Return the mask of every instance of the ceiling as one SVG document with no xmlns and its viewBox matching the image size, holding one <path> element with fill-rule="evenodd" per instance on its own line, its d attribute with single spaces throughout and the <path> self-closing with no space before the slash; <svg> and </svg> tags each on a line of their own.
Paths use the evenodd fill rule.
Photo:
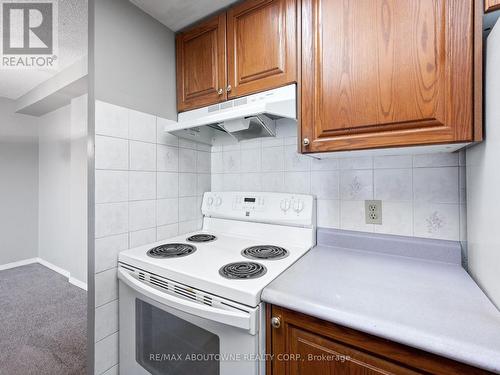
<svg viewBox="0 0 500 375">
<path fill-rule="evenodd" d="M 25 94 L 32 89 L 53 76 L 65 68 L 79 60 L 87 54 L 87 42 L 88 28 L 87 24 L 88 14 L 88 7 L 87 0 L 59 0 L 58 7 L 59 65 L 57 70 L 0 70 L 0 97 L 12 99 L 16 99 Z"/>
<path fill-rule="evenodd" d="M 153 0 L 129 0 L 135 5 L 165 25 L 173 31 L 177 31 L 211 14 L 236 2 L 237 0 Z"/>
</svg>

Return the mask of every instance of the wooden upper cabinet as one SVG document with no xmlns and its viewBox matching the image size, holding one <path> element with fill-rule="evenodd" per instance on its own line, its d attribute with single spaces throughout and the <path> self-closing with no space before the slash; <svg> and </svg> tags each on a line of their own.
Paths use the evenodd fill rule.
<svg viewBox="0 0 500 375">
<path fill-rule="evenodd" d="M 500 0 L 485 0 L 485 12 L 495 11 L 496 10 L 500 9 Z"/>
<path fill-rule="evenodd" d="M 210 105 L 227 99 L 226 92 L 227 81 L 226 66 L 226 17 L 225 13 L 204 22 L 185 32 L 179 33 L 176 37 L 177 96 L 179 111 Z"/>
<path fill-rule="evenodd" d="M 239 4 L 228 10 L 227 16 L 228 74 L 228 79 L 231 89 L 228 95 L 232 98 L 282 86 L 296 81 L 297 73 L 296 63 L 297 37 L 297 5 L 296 0 L 250 0 Z"/>
<path fill-rule="evenodd" d="M 302 144 L 302 152 L 333 151 L 472 141 L 474 136 L 473 130 L 474 106 L 473 101 L 474 51 L 473 0 L 379 0 L 367 1 L 325 0 L 302 0 L 301 99 L 301 137 L 309 139 L 309 146 Z"/>
</svg>

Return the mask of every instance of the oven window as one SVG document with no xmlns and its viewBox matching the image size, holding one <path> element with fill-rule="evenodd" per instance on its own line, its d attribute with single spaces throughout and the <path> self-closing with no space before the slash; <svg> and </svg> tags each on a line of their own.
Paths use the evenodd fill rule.
<svg viewBox="0 0 500 375">
<path fill-rule="evenodd" d="M 162 310 L 137 298 L 136 300 L 136 361 L 149 372 L 154 375 L 172 374 L 181 375 L 219 375 L 219 337 L 212 333 Z"/>
</svg>

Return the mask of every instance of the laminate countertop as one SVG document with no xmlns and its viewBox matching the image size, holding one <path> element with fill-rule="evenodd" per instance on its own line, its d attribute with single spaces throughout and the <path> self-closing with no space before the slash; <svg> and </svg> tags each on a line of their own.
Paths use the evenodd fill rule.
<svg viewBox="0 0 500 375">
<path fill-rule="evenodd" d="M 318 229 L 318 246 L 312 249 L 298 261 L 266 287 L 261 296 L 263 301 L 280 306 L 442 356 L 500 374 L 500 312 L 461 266 L 461 249 L 459 242 L 420 239 L 405 237 Z"/>
</svg>

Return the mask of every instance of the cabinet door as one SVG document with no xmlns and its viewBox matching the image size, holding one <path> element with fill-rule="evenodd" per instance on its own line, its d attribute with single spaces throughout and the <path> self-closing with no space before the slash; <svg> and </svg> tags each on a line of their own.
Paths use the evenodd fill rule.
<svg viewBox="0 0 500 375">
<path fill-rule="evenodd" d="M 299 327 L 295 322 L 287 320 L 287 314 L 281 315 L 282 323 L 282 328 L 273 330 L 273 348 L 282 347 L 273 353 L 276 357 L 273 361 L 272 374 L 277 375 L 285 374 L 290 375 L 333 375 L 346 374 L 378 375 L 383 374 L 414 375 L 419 373 L 364 352 L 355 349 L 340 342 L 325 337 L 320 334 L 307 330 L 307 322 L 302 323 Z"/>
<path fill-rule="evenodd" d="M 473 137 L 473 0 L 375 0 L 371 1 L 339 0 L 303 0 L 302 7 L 301 136 L 309 140 L 309 146 L 303 141 L 302 152 L 347 150 L 470 141 Z"/>
<path fill-rule="evenodd" d="M 418 374 L 453 375 L 459 374 L 486 375 L 491 373 L 426 352 L 357 331 L 277 306 L 268 306 L 266 314 L 268 327 L 266 341 L 267 353 L 271 360 L 266 363 L 266 370 L 268 375 L 348 375 L 352 374 L 361 375 L 395 374 L 399 375 Z M 272 318 L 279 318 L 274 324 Z"/>
<path fill-rule="evenodd" d="M 485 12 L 495 11 L 496 10 L 500 9 L 500 0 L 485 0 Z"/>
<path fill-rule="evenodd" d="M 226 17 L 224 13 L 177 35 L 176 40 L 177 92 L 178 110 L 183 111 L 216 103 L 227 99 L 225 89 L 227 80 L 226 67 Z"/>
<path fill-rule="evenodd" d="M 282 86 L 296 81 L 297 32 L 296 27 L 296 0 L 250 0 L 237 5 L 229 10 L 227 18 L 228 36 L 228 78 L 231 88 L 229 94 L 230 98 L 249 94 Z"/>
</svg>

